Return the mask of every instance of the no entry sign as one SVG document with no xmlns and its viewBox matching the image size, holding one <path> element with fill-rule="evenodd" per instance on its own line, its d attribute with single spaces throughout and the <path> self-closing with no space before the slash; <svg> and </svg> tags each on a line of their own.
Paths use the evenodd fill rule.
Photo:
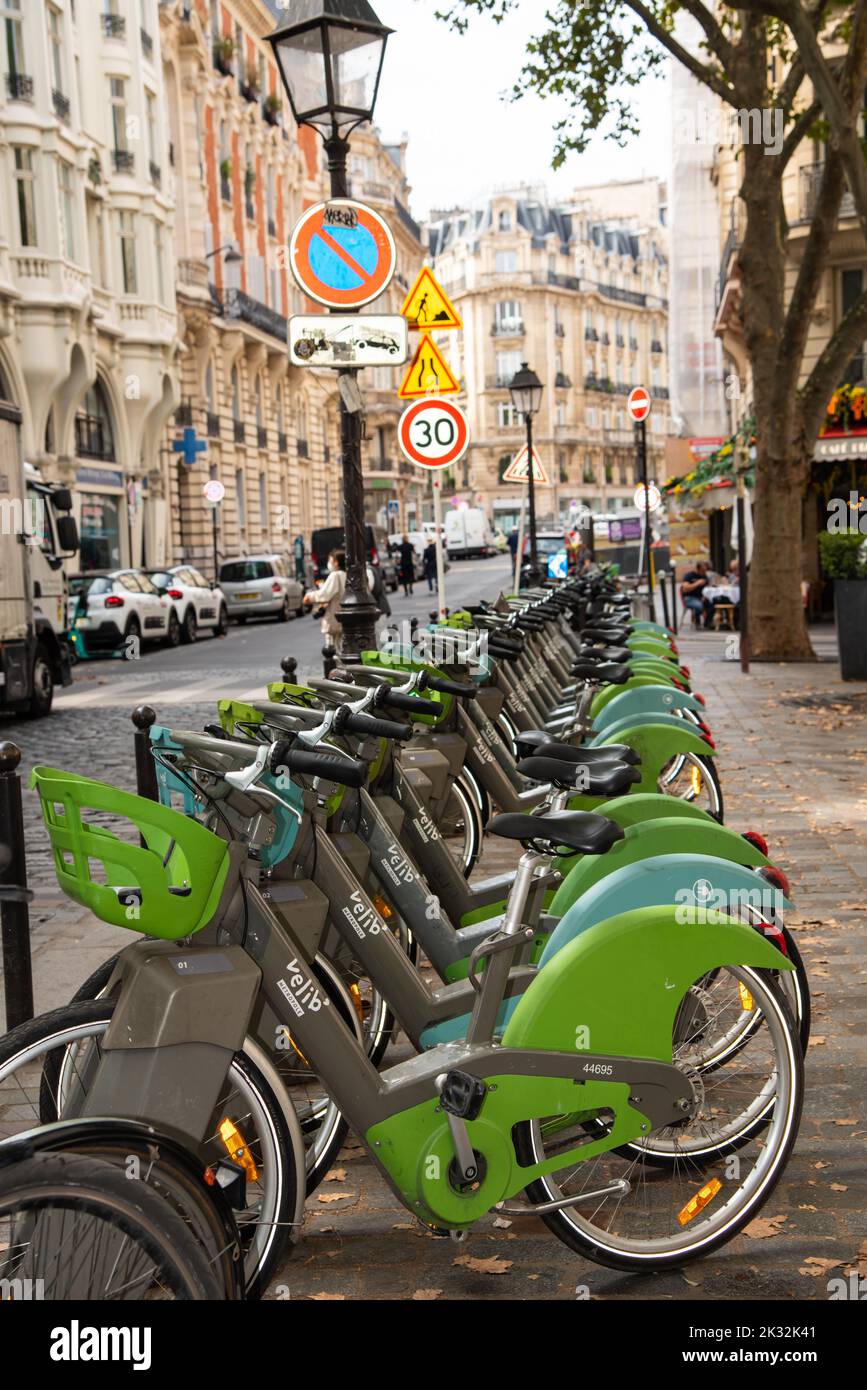
<svg viewBox="0 0 867 1390">
<path fill-rule="evenodd" d="M 634 421 L 641 423 L 650 415 L 652 407 L 652 399 L 646 388 L 636 387 L 631 392 L 628 398 L 627 407 L 629 414 Z"/>
<path fill-rule="evenodd" d="M 458 460 L 465 452 L 469 443 L 469 424 L 462 409 L 450 401 L 438 398 L 425 398 L 409 406 L 402 415 L 398 427 L 398 441 L 403 452 L 410 461 L 420 466 L 433 469 L 444 468 Z"/>
<path fill-rule="evenodd" d="M 289 244 L 290 264 L 294 278 L 306 295 L 329 308 L 360 308 L 380 296 L 390 283 L 396 268 L 395 243 L 389 227 L 379 214 L 367 206 L 348 199 L 335 199 L 308 209 L 296 225 Z"/>
</svg>

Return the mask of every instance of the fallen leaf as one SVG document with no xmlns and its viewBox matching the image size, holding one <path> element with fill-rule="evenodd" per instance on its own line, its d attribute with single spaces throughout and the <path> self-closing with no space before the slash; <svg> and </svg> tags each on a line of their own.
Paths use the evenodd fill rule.
<svg viewBox="0 0 867 1390">
<path fill-rule="evenodd" d="M 345 1295 L 338 1293 L 321 1292 L 310 1296 L 312 1301 L 345 1301 Z"/>
<path fill-rule="evenodd" d="M 464 1267 L 474 1272 L 498 1275 L 505 1274 L 512 1266 L 513 1262 L 496 1257 L 491 1257 L 483 1259 L 466 1256 L 459 1256 L 452 1263 Z"/>
<path fill-rule="evenodd" d="M 744 1234 L 754 1239 L 764 1239 L 779 1234 L 781 1225 L 787 1220 L 786 1214 L 767 1218 L 756 1218 L 744 1228 Z"/>
<path fill-rule="evenodd" d="M 325 1176 L 324 1181 L 327 1182 L 344 1182 L 346 1178 L 346 1171 L 342 1168 L 336 1168 L 329 1171 Z"/>
<path fill-rule="evenodd" d="M 848 1187 L 849 1186 L 837 1183 L 832 1183 L 830 1186 L 830 1190 L 837 1192 L 843 1192 L 848 1191 Z"/>
<path fill-rule="evenodd" d="M 430 1288 L 426 1289 L 417 1289 L 412 1296 L 412 1301 L 432 1301 L 438 1299 L 443 1290 L 436 1288 Z"/>
<path fill-rule="evenodd" d="M 808 1047 L 815 1047 L 823 1045 L 826 1043 L 826 1036 L 822 1035 L 813 1035 L 809 1040 Z"/>
<path fill-rule="evenodd" d="M 494 1219 L 493 1225 L 496 1229 L 507 1229 L 511 1227 L 512 1223 L 509 1219 L 498 1217 Z"/>
<path fill-rule="evenodd" d="M 807 1204 L 801 1204 L 798 1209 L 812 1212 L 816 1212 L 818 1210 L 815 1205 Z"/>
<path fill-rule="evenodd" d="M 357 1194 L 345 1192 L 347 1193 L 337 1193 L 317 1194 L 317 1201 L 324 1204 L 332 1203 L 350 1198 L 354 1198 Z"/>
<path fill-rule="evenodd" d="M 859 1121 L 855 1118 L 846 1118 L 844 1119 L 835 1119 L 834 1124 L 838 1126 L 855 1126 Z"/>
<path fill-rule="evenodd" d="M 799 1273 L 806 1276 L 813 1277 L 818 1277 L 829 1270 L 838 1266 L 843 1262 L 839 1259 L 812 1257 L 807 1257 L 803 1266 L 799 1268 Z"/>
</svg>

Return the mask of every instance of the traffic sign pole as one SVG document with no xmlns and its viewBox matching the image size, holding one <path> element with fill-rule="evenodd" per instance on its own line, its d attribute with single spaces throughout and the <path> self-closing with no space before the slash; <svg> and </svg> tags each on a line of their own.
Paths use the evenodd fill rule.
<svg viewBox="0 0 867 1390">
<path fill-rule="evenodd" d="M 647 578 L 650 608 L 649 616 L 651 621 L 655 618 L 654 586 L 651 559 L 651 526 L 648 490 L 646 424 L 646 418 L 636 424 L 636 436 L 640 477 L 645 496 L 643 562 Z"/>
<path fill-rule="evenodd" d="M 535 487 L 533 461 L 533 442 L 532 415 L 528 413 L 525 417 L 527 436 L 527 446 L 529 463 L 528 482 L 529 517 L 530 539 L 530 558 L 529 575 L 530 587 L 536 585 L 540 579 L 538 563 L 535 499 Z"/>
<path fill-rule="evenodd" d="M 518 541 L 515 560 L 514 590 L 516 595 L 520 593 L 520 585 L 525 533 L 525 522 L 527 493 L 522 490 L 520 518 L 518 533 Z"/>
<path fill-rule="evenodd" d="M 445 589 L 445 570 L 443 548 L 442 493 L 442 477 L 441 472 L 436 472 L 432 478 L 433 486 L 434 518 L 436 537 L 437 582 L 438 594 L 438 618 L 442 623 L 447 618 L 447 611 Z"/>
</svg>

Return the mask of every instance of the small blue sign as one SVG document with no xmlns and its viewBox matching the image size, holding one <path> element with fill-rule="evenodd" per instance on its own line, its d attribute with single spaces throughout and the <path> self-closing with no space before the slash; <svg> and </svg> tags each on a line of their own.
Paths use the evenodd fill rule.
<svg viewBox="0 0 867 1390">
<path fill-rule="evenodd" d="M 564 579 L 568 577 L 568 553 L 564 550 L 550 556 L 548 564 L 548 577 L 554 579 Z"/>
<path fill-rule="evenodd" d="M 181 439 L 174 440 L 172 446 L 174 452 L 182 455 L 182 461 L 187 468 L 194 466 L 200 453 L 206 452 L 208 448 L 207 440 L 198 438 L 195 428 L 187 427 L 184 431 Z"/>
</svg>

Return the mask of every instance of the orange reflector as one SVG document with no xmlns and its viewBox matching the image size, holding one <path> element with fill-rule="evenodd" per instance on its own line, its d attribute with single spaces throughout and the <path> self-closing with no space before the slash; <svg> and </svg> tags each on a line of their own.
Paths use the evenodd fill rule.
<svg viewBox="0 0 867 1390">
<path fill-rule="evenodd" d="M 694 795 L 697 796 L 701 793 L 702 787 L 702 777 L 700 768 L 696 765 L 692 764 L 690 770 L 691 785 Z"/>
<path fill-rule="evenodd" d="M 378 913 L 383 919 L 387 920 L 394 916 L 393 910 L 382 895 L 377 894 L 372 897 L 372 902 Z"/>
<path fill-rule="evenodd" d="M 364 1023 L 364 1006 L 359 986 L 356 984 L 349 985 L 349 991 L 358 1017 L 362 1024 Z"/>
<path fill-rule="evenodd" d="M 704 1186 L 699 1191 L 682 1209 L 678 1214 L 678 1220 L 681 1226 L 685 1226 L 710 1203 L 721 1189 L 722 1185 L 718 1179 L 713 1179 Z"/>
<path fill-rule="evenodd" d="M 232 1161 L 243 1167 L 247 1176 L 248 1181 L 258 1181 L 259 1174 L 251 1152 L 238 1129 L 231 1119 L 227 1117 L 220 1123 L 219 1130 L 220 1136 Z"/>
<path fill-rule="evenodd" d="M 753 996 L 744 984 L 739 981 L 739 990 L 742 1008 L 743 1010 L 748 1012 L 753 1010 L 754 1006 Z"/>
</svg>

